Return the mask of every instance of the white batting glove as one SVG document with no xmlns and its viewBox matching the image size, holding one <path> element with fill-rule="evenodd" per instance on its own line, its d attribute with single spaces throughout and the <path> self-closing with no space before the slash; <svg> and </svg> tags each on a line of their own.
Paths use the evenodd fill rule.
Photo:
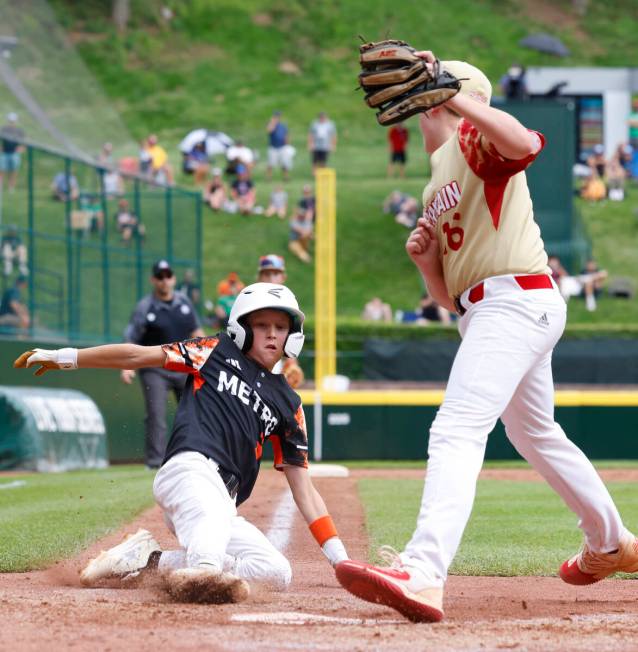
<svg viewBox="0 0 638 652">
<path fill-rule="evenodd" d="M 324 543 L 320 548 L 333 567 L 340 562 L 349 559 L 349 558 L 344 545 L 339 537 L 333 537 L 324 542 Z"/>
<path fill-rule="evenodd" d="M 24 352 L 14 363 L 14 368 L 30 368 L 31 366 L 39 364 L 40 368 L 35 373 L 36 376 L 41 376 L 49 370 L 54 369 L 70 370 L 78 368 L 77 361 L 78 349 L 74 348 L 64 348 L 55 350 L 37 349 Z"/>
</svg>

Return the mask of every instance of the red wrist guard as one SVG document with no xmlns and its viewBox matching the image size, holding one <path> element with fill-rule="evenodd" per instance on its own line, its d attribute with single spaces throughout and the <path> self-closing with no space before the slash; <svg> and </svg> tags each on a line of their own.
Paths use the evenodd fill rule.
<svg viewBox="0 0 638 652">
<path fill-rule="evenodd" d="M 328 539 L 338 536 L 336 528 L 330 515 L 326 515 L 317 519 L 308 525 L 313 536 L 321 547 Z"/>
</svg>

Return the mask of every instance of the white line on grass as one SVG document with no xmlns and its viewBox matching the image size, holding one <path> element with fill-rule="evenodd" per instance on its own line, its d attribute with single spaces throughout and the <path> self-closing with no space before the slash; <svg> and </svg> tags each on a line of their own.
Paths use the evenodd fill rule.
<svg viewBox="0 0 638 652">
<path fill-rule="evenodd" d="M 26 481 L 21 480 L 18 480 L 7 483 L 0 484 L 0 490 L 5 489 L 12 489 L 21 487 L 27 485 Z"/>
</svg>

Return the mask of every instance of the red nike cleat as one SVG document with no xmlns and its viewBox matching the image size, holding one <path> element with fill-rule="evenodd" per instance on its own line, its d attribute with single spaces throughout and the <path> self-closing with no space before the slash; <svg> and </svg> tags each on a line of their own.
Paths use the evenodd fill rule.
<svg viewBox="0 0 638 652">
<path fill-rule="evenodd" d="M 386 605 L 396 610 L 413 622 L 438 622 L 445 616 L 442 607 L 443 591 L 442 587 L 431 587 L 423 586 L 422 574 L 416 569 L 399 562 L 391 567 L 380 567 L 357 561 L 347 560 L 337 564 L 335 568 L 337 579 L 344 588 L 354 595 L 369 602 Z"/>
<path fill-rule="evenodd" d="M 573 585 L 586 585 L 595 583 L 617 572 L 638 573 L 638 540 L 633 534 L 626 532 L 621 538 L 617 551 L 606 553 L 595 553 L 585 544 L 580 552 L 562 564 L 559 570 L 559 574 L 562 580 Z"/>
</svg>

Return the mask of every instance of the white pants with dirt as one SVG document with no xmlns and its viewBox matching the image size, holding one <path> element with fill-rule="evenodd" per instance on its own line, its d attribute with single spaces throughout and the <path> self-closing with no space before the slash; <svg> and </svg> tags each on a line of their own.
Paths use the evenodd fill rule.
<svg viewBox="0 0 638 652">
<path fill-rule="evenodd" d="M 402 555 L 443 584 L 472 510 L 477 479 L 482 465 L 488 435 L 501 417 L 507 436 L 516 449 L 545 479 L 578 517 L 588 545 L 595 552 L 610 551 L 616 547 L 624 528 L 617 510 L 604 484 L 587 458 L 554 420 L 554 392 L 551 365 L 552 351 L 565 327 L 566 305 L 556 287 L 524 290 L 513 275 L 488 278 L 483 282 L 483 297 L 472 304 L 467 290 L 460 298 L 461 305 L 468 311 L 460 318 L 459 329 L 463 339 L 453 364 L 444 399 L 430 430 L 427 474 L 416 531 Z"/>
<path fill-rule="evenodd" d="M 207 565 L 232 573 L 246 580 L 266 583 L 275 588 L 284 588 L 291 582 L 292 572 L 288 560 L 273 546 L 259 529 L 237 514 L 235 500 L 231 498 L 219 473 L 217 463 L 196 452 L 184 452 L 176 455 L 163 465 L 156 475 L 153 488 L 156 501 L 162 509 L 168 526 L 175 533 L 182 550 L 162 552 L 159 564 L 160 573 L 180 568 Z"/>
</svg>

